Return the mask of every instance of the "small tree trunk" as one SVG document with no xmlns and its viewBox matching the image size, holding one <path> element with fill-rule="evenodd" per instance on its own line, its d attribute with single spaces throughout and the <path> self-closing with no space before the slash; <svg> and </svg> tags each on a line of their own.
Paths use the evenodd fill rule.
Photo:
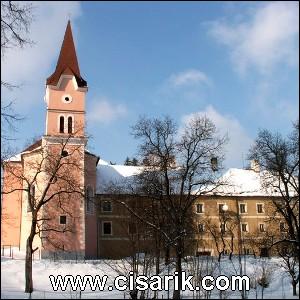
<svg viewBox="0 0 300 300">
<path fill-rule="evenodd" d="M 158 250 L 156 254 L 156 274 L 157 276 L 160 272 L 160 251 Z"/>
<path fill-rule="evenodd" d="M 178 273 L 178 290 L 175 290 L 175 285 L 174 288 L 173 295 L 173 299 L 180 299 L 180 295 L 182 284 L 182 252 L 183 250 L 181 246 L 181 242 L 180 241 L 178 242 L 179 246 L 176 252 L 176 270 Z"/>
<path fill-rule="evenodd" d="M 155 254 L 156 271 L 156 275 L 158 275 L 160 272 L 160 242 L 159 237 L 156 236 Z"/>
<path fill-rule="evenodd" d="M 26 249 L 25 268 L 25 293 L 32 293 L 33 289 L 32 266 L 32 261 L 33 249 L 32 247 L 35 234 L 36 227 L 37 221 L 37 214 L 34 212 L 32 212 L 32 218 L 30 234 L 26 242 Z"/>
<path fill-rule="evenodd" d="M 170 248 L 171 247 L 167 246 L 165 248 L 165 265 L 169 265 L 170 261 Z"/>
<path fill-rule="evenodd" d="M 218 261 L 220 264 L 222 253 L 223 252 L 219 252 L 218 257 Z"/>
<path fill-rule="evenodd" d="M 26 244 L 26 251 L 25 270 L 25 293 L 32 293 L 33 289 L 32 270 L 32 242 L 31 237 L 28 237 Z"/>
<path fill-rule="evenodd" d="M 296 283 L 293 279 L 292 283 L 293 289 L 293 296 L 297 296 L 297 281 Z"/>
</svg>

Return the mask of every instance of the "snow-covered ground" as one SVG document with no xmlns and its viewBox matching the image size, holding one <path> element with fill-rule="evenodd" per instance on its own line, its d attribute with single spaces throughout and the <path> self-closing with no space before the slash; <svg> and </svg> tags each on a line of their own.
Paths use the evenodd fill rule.
<svg viewBox="0 0 300 300">
<path fill-rule="evenodd" d="M 109 260 L 109 261 L 100 260 L 88 261 L 55 261 L 35 259 L 33 263 L 33 273 L 34 291 L 30 297 L 43 299 L 52 298 L 68 299 L 91 298 L 105 299 L 110 298 L 120 299 L 130 298 L 129 291 L 107 290 L 93 292 L 87 284 L 87 291 L 72 291 L 70 287 L 64 292 L 60 290 L 54 292 L 50 283 L 49 275 L 91 275 L 108 276 L 107 286 L 112 285 L 115 277 L 119 274 L 124 274 L 120 266 L 124 266 L 124 261 Z M 289 277 L 281 266 L 281 260 L 278 258 L 264 259 L 248 257 L 242 261 L 243 275 L 247 275 L 252 281 L 252 287 L 247 296 L 249 299 L 261 299 L 261 288 L 259 284 L 255 290 L 255 278 L 259 278 L 262 272 L 262 266 L 264 266 L 270 282 L 269 286 L 264 291 L 264 299 L 292 299 L 292 288 Z M 24 285 L 25 281 L 24 270 L 25 265 L 24 258 L 24 254 L 14 249 L 13 253 L 14 259 L 11 258 L 9 249 L 6 249 L 4 254 L 1 258 L 1 298 L 29 298 L 29 295 L 24 293 Z M 235 257 L 232 262 L 225 256 L 219 265 L 215 259 L 195 258 L 189 258 L 184 264 L 184 269 L 188 275 L 194 274 L 196 268 L 203 276 L 209 274 L 215 277 L 220 274 L 230 276 L 239 274 L 239 268 L 238 259 Z M 240 299 L 242 294 L 238 291 L 234 292 L 230 290 L 223 292 L 221 296 L 219 291 L 214 289 L 209 297 L 214 298 L 223 298 Z M 185 291 L 182 294 L 182 298 L 196 299 L 205 298 L 205 294 L 197 292 Z M 172 287 L 169 292 L 163 291 L 158 292 L 158 299 L 166 299 L 172 296 Z M 162 270 L 161 275 L 172 274 L 172 267 L 168 270 L 162 263 L 161 268 Z M 145 294 L 151 298 L 153 294 Z M 127 264 L 127 269 L 129 272 L 130 268 Z"/>
</svg>

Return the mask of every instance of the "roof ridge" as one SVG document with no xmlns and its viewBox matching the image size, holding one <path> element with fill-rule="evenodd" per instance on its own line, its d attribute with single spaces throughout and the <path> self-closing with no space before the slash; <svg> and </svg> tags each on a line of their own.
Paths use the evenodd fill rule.
<svg viewBox="0 0 300 300">
<path fill-rule="evenodd" d="M 42 139 L 40 139 L 34 142 L 34 143 L 30 145 L 21 152 L 21 153 L 31 151 L 38 147 L 42 145 Z"/>
</svg>

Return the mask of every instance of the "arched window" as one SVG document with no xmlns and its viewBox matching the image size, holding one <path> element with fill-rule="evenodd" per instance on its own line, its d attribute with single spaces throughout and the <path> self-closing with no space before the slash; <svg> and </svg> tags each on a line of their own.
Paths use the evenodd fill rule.
<svg viewBox="0 0 300 300">
<path fill-rule="evenodd" d="M 73 120 L 71 116 L 69 116 L 68 119 L 68 133 L 72 133 L 73 129 L 72 131 L 73 121 Z"/>
<path fill-rule="evenodd" d="M 89 213 L 93 213 L 94 201 L 94 195 L 93 188 L 90 186 L 89 185 L 86 189 L 86 212 Z"/>
<path fill-rule="evenodd" d="M 59 131 L 60 133 L 64 133 L 64 116 L 60 116 L 59 123 Z"/>
</svg>

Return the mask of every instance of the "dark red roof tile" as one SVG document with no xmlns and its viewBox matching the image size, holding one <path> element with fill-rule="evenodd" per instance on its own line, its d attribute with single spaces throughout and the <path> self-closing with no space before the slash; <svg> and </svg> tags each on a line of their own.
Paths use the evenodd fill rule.
<svg viewBox="0 0 300 300">
<path fill-rule="evenodd" d="M 31 151 L 41 146 L 42 144 L 42 139 L 41 139 L 37 141 L 36 142 L 29 146 L 25 149 L 21 152 Z"/>
</svg>

